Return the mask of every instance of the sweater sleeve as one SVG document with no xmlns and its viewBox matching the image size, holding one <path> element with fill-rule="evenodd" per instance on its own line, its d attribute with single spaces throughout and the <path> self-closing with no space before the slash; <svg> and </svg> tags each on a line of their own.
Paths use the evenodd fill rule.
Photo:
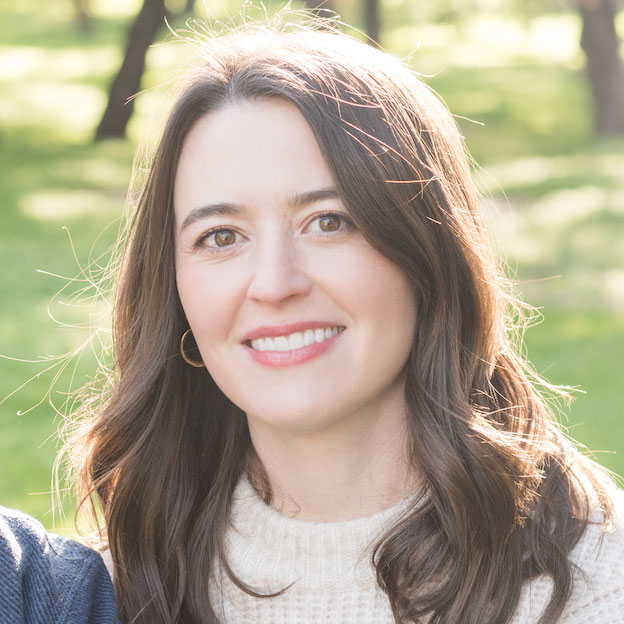
<svg viewBox="0 0 624 624">
<path fill-rule="evenodd" d="M 586 624 L 595 623 L 624 624 L 624 492 L 620 492 L 614 494 L 615 512 L 613 526 L 604 533 L 599 526 L 589 526 L 586 534 L 575 550 L 573 559 L 582 572 L 581 576 L 575 579 L 576 587 L 564 621 L 567 624 Z"/>
<path fill-rule="evenodd" d="M 35 520 L 23 514 L 0 507 L 0 624 L 87 624 L 92 622 L 99 624 L 118 624 L 112 583 L 99 554 L 78 542 L 49 533 Z"/>
<path fill-rule="evenodd" d="M 576 567 L 573 573 L 573 586 L 572 593 L 558 624 L 624 624 L 624 492 L 613 492 L 614 516 L 612 525 L 603 531 L 601 514 L 597 512 L 569 557 Z M 525 584 L 511 624 L 533 624 L 537 623 L 552 593 L 552 580 L 544 575 Z"/>
<path fill-rule="evenodd" d="M 621 586 L 608 589 L 608 590 L 594 594 L 591 598 L 568 613 L 568 622 L 573 623 L 584 624 L 597 623 L 624 624 L 624 588 Z"/>
</svg>

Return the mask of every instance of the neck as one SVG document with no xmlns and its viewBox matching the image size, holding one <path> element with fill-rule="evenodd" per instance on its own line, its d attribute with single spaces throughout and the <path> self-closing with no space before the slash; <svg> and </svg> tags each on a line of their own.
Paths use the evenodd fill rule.
<svg viewBox="0 0 624 624">
<path fill-rule="evenodd" d="M 416 490 L 417 484 L 408 454 L 406 421 L 403 410 L 394 411 L 384 417 L 365 418 L 361 416 L 354 421 L 322 431 L 302 433 L 287 433 L 254 427 L 250 421 L 250 431 L 253 444 L 269 483 L 272 506 L 285 515 L 311 521 L 330 522 L 371 515 L 394 504 Z M 262 485 L 251 475 L 254 487 L 262 492 Z"/>
</svg>

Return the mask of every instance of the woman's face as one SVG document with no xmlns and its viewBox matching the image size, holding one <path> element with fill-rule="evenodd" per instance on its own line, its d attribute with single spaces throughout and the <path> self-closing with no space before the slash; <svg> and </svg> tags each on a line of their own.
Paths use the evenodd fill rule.
<svg viewBox="0 0 624 624">
<path fill-rule="evenodd" d="M 205 365 L 223 392 L 247 414 L 251 427 L 266 427 L 298 433 L 326 430 L 354 419 L 381 417 L 389 406 L 403 408 L 404 367 L 411 347 L 416 319 L 416 304 L 404 274 L 365 240 L 337 195 L 334 181 L 308 124 L 293 105 L 278 98 L 230 104 L 200 119 L 188 134 L 182 150 L 175 185 L 176 270 L 179 296 Z"/>
</svg>

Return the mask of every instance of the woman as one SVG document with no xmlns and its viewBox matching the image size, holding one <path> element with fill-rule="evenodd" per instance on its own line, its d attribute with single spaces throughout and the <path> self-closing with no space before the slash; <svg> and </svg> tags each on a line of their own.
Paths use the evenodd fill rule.
<svg viewBox="0 0 624 624">
<path fill-rule="evenodd" d="M 119 276 L 115 312 L 116 377 L 111 394 L 83 430 L 82 487 L 103 509 L 121 622 L 229 623 L 372 622 L 496 623 L 624 621 L 623 531 L 610 486 L 596 466 L 576 452 L 554 425 L 513 346 L 508 313 L 514 308 L 490 251 L 461 138 L 448 111 L 420 81 L 394 58 L 340 34 L 301 29 L 288 33 L 249 29 L 200 44 L 200 61 L 185 83 L 168 119 L 134 216 Z"/>
</svg>

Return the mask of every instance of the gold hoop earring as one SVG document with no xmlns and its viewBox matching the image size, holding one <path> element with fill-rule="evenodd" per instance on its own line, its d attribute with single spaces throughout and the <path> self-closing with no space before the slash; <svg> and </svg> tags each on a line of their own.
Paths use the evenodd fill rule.
<svg viewBox="0 0 624 624">
<path fill-rule="evenodd" d="M 191 333 L 191 329 L 189 327 L 184 333 L 181 338 L 180 343 L 180 352 L 183 359 L 186 363 L 193 367 L 200 368 L 206 366 L 202 361 L 196 361 L 189 358 L 185 351 L 184 346 L 184 342 L 187 336 Z"/>
</svg>

